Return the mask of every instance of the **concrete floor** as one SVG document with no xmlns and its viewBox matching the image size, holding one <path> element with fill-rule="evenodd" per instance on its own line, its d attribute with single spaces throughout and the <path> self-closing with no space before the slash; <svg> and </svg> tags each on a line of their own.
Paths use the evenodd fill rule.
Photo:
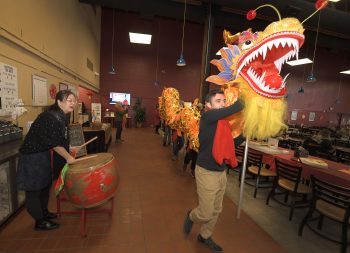
<svg viewBox="0 0 350 253">
<path fill-rule="evenodd" d="M 87 219 L 87 237 L 81 237 L 79 233 L 80 221 L 80 215 L 63 215 L 59 221 L 61 225 L 59 230 L 37 232 L 33 230 L 33 221 L 25 210 L 21 211 L 7 226 L 0 231 L 0 253 L 102 253 L 115 252 L 132 253 L 203 253 L 211 251 L 196 241 L 196 236 L 199 230 L 199 226 L 195 225 L 189 238 L 183 239 L 182 224 L 186 211 L 190 208 L 196 206 L 197 199 L 195 187 L 195 181 L 189 174 L 182 171 L 182 167 L 184 151 L 180 152 L 179 158 L 175 161 L 171 161 L 171 148 L 162 146 L 161 135 L 154 135 L 154 130 L 147 128 L 143 129 L 127 129 L 123 134 L 125 142 L 115 144 L 113 141 L 109 151 L 116 157 L 120 180 L 118 191 L 114 199 L 114 212 L 112 217 L 102 214 L 90 214 Z M 265 205 L 268 189 L 259 190 L 257 199 L 253 198 L 253 187 L 245 185 L 243 209 L 240 220 L 236 219 L 237 208 L 236 206 L 239 193 L 237 174 L 232 172 L 228 176 L 226 196 L 223 203 L 224 207 L 219 219 L 213 236 L 224 248 L 226 253 L 298 253 L 302 252 L 315 253 L 335 253 L 340 252 L 340 246 L 316 235 L 306 227 L 302 238 L 297 235 L 298 225 L 308 209 L 301 209 L 296 211 L 292 222 L 288 221 L 288 208 L 282 206 L 272 200 L 269 206 Z M 324 227 L 331 233 L 338 233 L 331 225 L 325 222 Z M 50 209 L 55 211 L 55 198 L 51 198 Z M 67 210 L 72 207 L 66 202 Z"/>
<path fill-rule="evenodd" d="M 244 189 L 242 209 L 242 213 L 249 216 L 256 223 L 285 249 L 290 253 L 298 253 L 302 252 L 315 253 L 333 253 L 340 252 L 340 244 L 327 240 L 314 233 L 306 225 L 304 228 L 302 237 L 298 236 L 299 225 L 306 214 L 309 208 L 299 208 L 295 209 L 292 221 L 289 221 L 289 207 L 284 206 L 271 199 L 269 205 L 265 204 L 270 188 L 266 188 L 258 189 L 257 199 L 253 197 L 253 193 L 254 187 L 245 184 Z M 237 172 L 229 171 L 226 192 L 226 196 L 238 206 L 239 193 L 238 174 Z M 341 233 L 341 228 L 340 224 L 330 220 L 325 219 L 324 222 L 323 227 L 326 232 L 339 240 Z M 182 150 L 178 153 L 180 154 L 179 161 L 183 161 L 184 150 Z M 233 215 L 233 219 L 236 219 L 237 213 L 236 211 Z M 350 235 L 350 231 L 348 231 L 348 235 Z"/>
<path fill-rule="evenodd" d="M 301 221 L 307 212 L 308 208 L 295 209 L 292 221 L 288 221 L 289 212 L 289 208 L 282 205 L 271 199 L 268 207 L 265 202 L 270 189 L 259 189 L 258 194 L 256 199 L 253 198 L 253 191 L 254 187 L 246 184 L 244 186 L 244 190 L 242 210 L 283 247 L 288 250 L 289 253 L 298 253 L 302 252 L 315 253 L 331 253 L 340 252 L 340 244 L 329 241 L 315 234 L 305 226 L 302 238 L 298 236 L 298 228 Z M 238 173 L 230 172 L 227 185 L 226 194 L 234 203 L 238 205 L 239 194 L 238 177 Z M 340 236 L 340 226 L 336 223 L 325 219 L 324 228 L 328 233 Z"/>
</svg>

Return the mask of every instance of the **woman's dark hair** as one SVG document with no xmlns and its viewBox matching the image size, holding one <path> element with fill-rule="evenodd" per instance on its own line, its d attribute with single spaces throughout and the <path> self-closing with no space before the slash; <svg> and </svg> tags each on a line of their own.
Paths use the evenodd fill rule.
<svg viewBox="0 0 350 253">
<path fill-rule="evenodd" d="M 48 110 L 51 110 L 56 111 L 61 110 L 58 104 L 58 101 L 60 101 L 62 102 L 67 99 L 69 95 L 73 95 L 76 99 L 76 96 L 72 91 L 68 90 L 60 90 L 56 95 L 55 99 L 55 103 L 50 106 Z"/>
<path fill-rule="evenodd" d="M 217 94 L 223 94 L 224 96 L 224 91 L 220 89 L 212 89 L 214 90 L 210 90 L 206 97 L 206 102 L 210 103 L 210 102 L 212 98 L 213 97 Z"/>
</svg>

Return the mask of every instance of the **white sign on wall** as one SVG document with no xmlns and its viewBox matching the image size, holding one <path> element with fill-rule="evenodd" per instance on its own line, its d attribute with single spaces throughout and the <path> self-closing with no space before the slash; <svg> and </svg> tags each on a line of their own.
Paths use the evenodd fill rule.
<svg viewBox="0 0 350 253">
<path fill-rule="evenodd" d="M 0 62 L 0 116 L 10 115 L 9 114 L 13 111 L 15 106 L 13 102 L 16 99 L 18 99 L 18 85 L 17 72 L 17 68 Z"/>
<path fill-rule="evenodd" d="M 33 106 L 46 106 L 48 102 L 48 96 L 47 79 L 36 75 L 34 75 L 32 76 L 33 88 Z"/>
<path fill-rule="evenodd" d="M 297 118 L 298 112 L 296 111 L 292 111 L 291 116 L 291 120 L 296 120 Z"/>
<path fill-rule="evenodd" d="M 309 121 L 314 121 L 315 119 L 315 112 L 310 112 L 309 115 Z"/>
<path fill-rule="evenodd" d="M 91 103 L 91 110 L 92 118 L 92 122 L 99 121 L 97 122 L 101 122 L 101 104 L 99 103 Z"/>
</svg>

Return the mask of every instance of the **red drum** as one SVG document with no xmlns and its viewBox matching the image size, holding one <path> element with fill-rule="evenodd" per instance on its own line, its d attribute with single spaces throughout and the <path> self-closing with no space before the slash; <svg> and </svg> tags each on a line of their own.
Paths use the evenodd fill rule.
<svg viewBox="0 0 350 253">
<path fill-rule="evenodd" d="M 87 156 L 92 158 L 82 160 L 70 165 L 65 177 L 65 192 L 69 200 L 76 206 L 84 208 L 89 208 L 98 206 L 109 200 L 113 196 L 116 191 L 118 182 L 117 180 L 116 161 L 114 157 L 111 153 L 99 153 Z"/>
</svg>

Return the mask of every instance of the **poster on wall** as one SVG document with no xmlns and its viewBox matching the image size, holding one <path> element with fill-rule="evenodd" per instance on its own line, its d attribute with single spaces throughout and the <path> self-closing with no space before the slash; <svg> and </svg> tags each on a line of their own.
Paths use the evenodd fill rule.
<svg viewBox="0 0 350 253">
<path fill-rule="evenodd" d="M 314 121 L 315 119 L 315 112 L 310 112 L 309 115 L 309 121 Z"/>
<path fill-rule="evenodd" d="M 298 112 L 296 111 L 292 111 L 291 116 L 291 120 L 296 120 L 297 118 Z"/>
<path fill-rule="evenodd" d="M 73 92 L 76 96 L 78 96 L 77 91 L 76 85 L 74 85 L 67 83 L 60 82 L 59 84 L 59 88 L 60 92 L 62 90 L 69 90 Z"/>
<path fill-rule="evenodd" d="M 17 68 L 0 62 L 0 116 L 5 116 L 11 114 L 15 106 L 13 102 L 14 100 L 18 98 L 18 85 L 17 72 Z"/>
<path fill-rule="evenodd" d="M 64 83 L 59 83 L 59 91 L 64 90 L 68 90 L 68 85 Z"/>
<path fill-rule="evenodd" d="M 101 122 L 101 104 L 99 103 L 91 103 L 91 107 L 92 121 L 93 122 L 98 121 L 96 122 Z"/>
<path fill-rule="evenodd" d="M 82 114 L 82 103 L 78 103 L 78 114 Z"/>
<path fill-rule="evenodd" d="M 69 90 L 73 92 L 76 96 L 78 96 L 76 86 L 74 85 L 69 84 L 68 87 Z"/>
<path fill-rule="evenodd" d="M 33 88 L 33 106 L 46 106 L 48 102 L 48 90 L 47 79 L 36 75 L 34 75 L 32 76 Z"/>
</svg>

